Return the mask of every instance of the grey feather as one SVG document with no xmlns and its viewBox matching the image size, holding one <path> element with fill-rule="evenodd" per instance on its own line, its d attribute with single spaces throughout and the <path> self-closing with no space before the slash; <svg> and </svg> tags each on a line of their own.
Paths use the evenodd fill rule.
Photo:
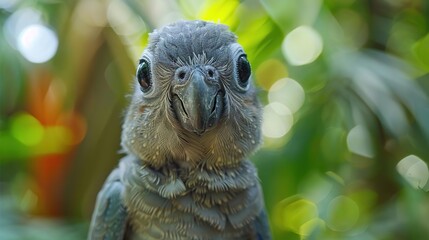
<svg viewBox="0 0 429 240">
<path fill-rule="evenodd" d="M 267 215 L 264 209 L 263 209 L 253 223 L 253 226 L 256 231 L 258 240 L 270 240 L 271 238 L 271 236 L 269 228 Z"/>
<path fill-rule="evenodd" d="M 97 201 L 91 224 L 91 228 L 88 239 L 93 240 L 119 240 L 123 239 L 125 233 L 127 222 L 127 214 L 124 204 L 123 206 L 122 196 L 124 187 L 119 178 L 119 169 L 115 169 L 110 175 L 108 179 L 107 179 L 103 188 L 99 193 L 97 197 Z"/>
</svg>

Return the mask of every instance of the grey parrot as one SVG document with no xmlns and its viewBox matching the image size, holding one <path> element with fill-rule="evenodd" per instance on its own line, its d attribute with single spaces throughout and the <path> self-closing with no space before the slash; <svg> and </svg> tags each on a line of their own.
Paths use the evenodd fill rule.
<svg viewBox="0 0 429 240">
<path fill-rule="evenodd" d="M 255 167 L 247 158 L 258 148 L 261 142 L 261 108 L 256 91 L 251 82 L 251 68 L 243 49 L 236 41 L 237 37 L 224 25 L 203 21 L 179 21 L 156 30 L 150 34 L 149 42 L 140 59 L 136 74 L 134 93 L 123 124 L 121 145 L 126 155 L 108 177 L 97 197 L 88 238 L 92 240 L 157 239 L 271 239 L 261 188 Z"/>
</svg>

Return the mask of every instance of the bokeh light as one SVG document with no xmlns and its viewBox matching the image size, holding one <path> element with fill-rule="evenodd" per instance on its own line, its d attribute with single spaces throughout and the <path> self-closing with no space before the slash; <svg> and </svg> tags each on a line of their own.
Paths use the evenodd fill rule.
<svg viewBox="0 0 429 240">
<path fill-rule="evenodd" d="M 305 93 L 303 88 L 298 82 L 293 79 L 289 78 L 284 78 L 277 81 L 273 84 L 269 90 L 268 94 L 268 98 L 270 103 L 278 102 L 284 105 L 293 113 L 297 112 L 304 102 L 305 97 Z"/>
<path fill-rule="evenodd" d="M 374 151 L 371 142 L 371 137 L 368 131 L 365 127 L 361 125 L 356 126 L 350 130 L 347 136 L 347 146 L 350 152 L 354 153 L 361 156 L 370 158 L 374 156 Z"/>
<path fill-rule="evenodd" d="M 18 43 L 17 47 L 21 54 L 29 61 L 35 63 L 42 63 L 50 60 L 56 53 L 58 45 L 58 39 L 54 31 L 43 25 L 39 24 L 34 24 L 24 28 L 18 37 Z"/>
<path fill-rule="evenodd" d="M 18 48 L 19 35 L 21 34 L 23 30 L 29 26 L 34 24 L 38 24 L 42 23 L 42 13 L 35 9 L 31 8 L 23 8 L 16 11 L 11 15 L 7 19 L 4 24 L 3 31 L 6 39 L 10 45 L 16 49 Z"/>
<path fill-rule="evenodd" d="M 328 206 L 328 215 L 327 226 L 331 229 L 335 231 L 346 231 L 351 229 L 357 222 L 359 218 L 360 211 L 358 206 L 354 200 L 346 196 L 338 196 L 331 200 Z"/>
<path fill-rule="evenodd" d="M 319 33 L 311 27 L 307 26 L 300 26 L 288 33 L 285 38 L 282 45 L 282 50 L 284 55 L 290 64 L 299 66 L 311 63 L 319 57 L 322 52 L 323 48 L 323 42 L 321 37 Z"/>
<path fill-rule="evenodd" d="M 14 137 L 18 140 L 24 144 L 29 146 L 33 146 L 41 142 L 44 136 L 44 128 L 37 119 L 30 115 L 26 113 L 20 113 L 15 116 L 12 120 L 11 132 Z"/>
<path fill-rule="evenodd" d="M 429 177 L 429 171 L 427 163 L 418 157 L 414 155 L 410 155 L 400 160 L 396 166 L 398 172 L 411 186 L 417 189 L 423 189 L 426 185 L 428 181 Z"/>
<path fill-rule="evenodd" d="M 293 123 L 293 115 L 287 106 L 277 102 L 273 102 L 264 107 L 263 112 L 263 117 L 262 132 L 265 137 L 274 138 L 280 138 L 287 134 L 292 127 Z"/>
<path fill-rule="evenodd" d="M 293 232 L 302 236 L 307 236 L 314 230 L 319 227 L 324 227 L 324 221 L 319 218 L 319 210 L 316 204 L 306 199 L 302 198 L 298 196 L 292 196 L 283 200 L 276 206 L 275 217 L 276 222 L 275 222 L 278 226 Z"/>
</svg>

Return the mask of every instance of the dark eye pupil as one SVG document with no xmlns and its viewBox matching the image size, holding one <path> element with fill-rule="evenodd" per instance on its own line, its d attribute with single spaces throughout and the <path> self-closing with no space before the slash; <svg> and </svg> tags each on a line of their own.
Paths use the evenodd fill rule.
<svg viewBox="0 0 429 240">
<path fill-rule="evenodd" d="M 149 63 L 145 60 L 141 60 L 139 65 L 137 69 L 137 79 L 143 91 L 147 90 L 149 89 L 151 85 L 151 81 L 150 68 Z"/>
<path fill-rule="evenodd" d="M 251 72 L 250 64 L 249 63 L 245 55 L 243 55 L 239 57 L 237 64 L 237 68 L 238 72 L 239 82 L 242 87 L 244 87 L 247 85 Z"/>
</svg>

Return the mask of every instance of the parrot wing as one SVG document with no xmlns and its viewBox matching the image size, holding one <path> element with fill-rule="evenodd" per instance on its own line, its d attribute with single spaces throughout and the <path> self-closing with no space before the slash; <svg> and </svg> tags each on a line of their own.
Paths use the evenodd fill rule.
<svg viewBox="0 0 429 240">
<path fill-rule="evenodd" d="M 123 195 L 124 187 L 120 180 L 119 173 L 119 169 L 115 169 L 109 176 L 100 192 L 98 194 L 95 208 L 93 214 L 89 233 L 88 240 L 123 240 L 127 226 L 127 213 L 123 203 Z"/>
<path fill-rule="evenodd" d="M 269 228 L 267 215 L 265 209 L 262 209 L 261 212 L 254 221 L 253 226 L 256 232 L 258 240 L 270 240 L 271 238 L 270 228 Z"/>
</svg>

